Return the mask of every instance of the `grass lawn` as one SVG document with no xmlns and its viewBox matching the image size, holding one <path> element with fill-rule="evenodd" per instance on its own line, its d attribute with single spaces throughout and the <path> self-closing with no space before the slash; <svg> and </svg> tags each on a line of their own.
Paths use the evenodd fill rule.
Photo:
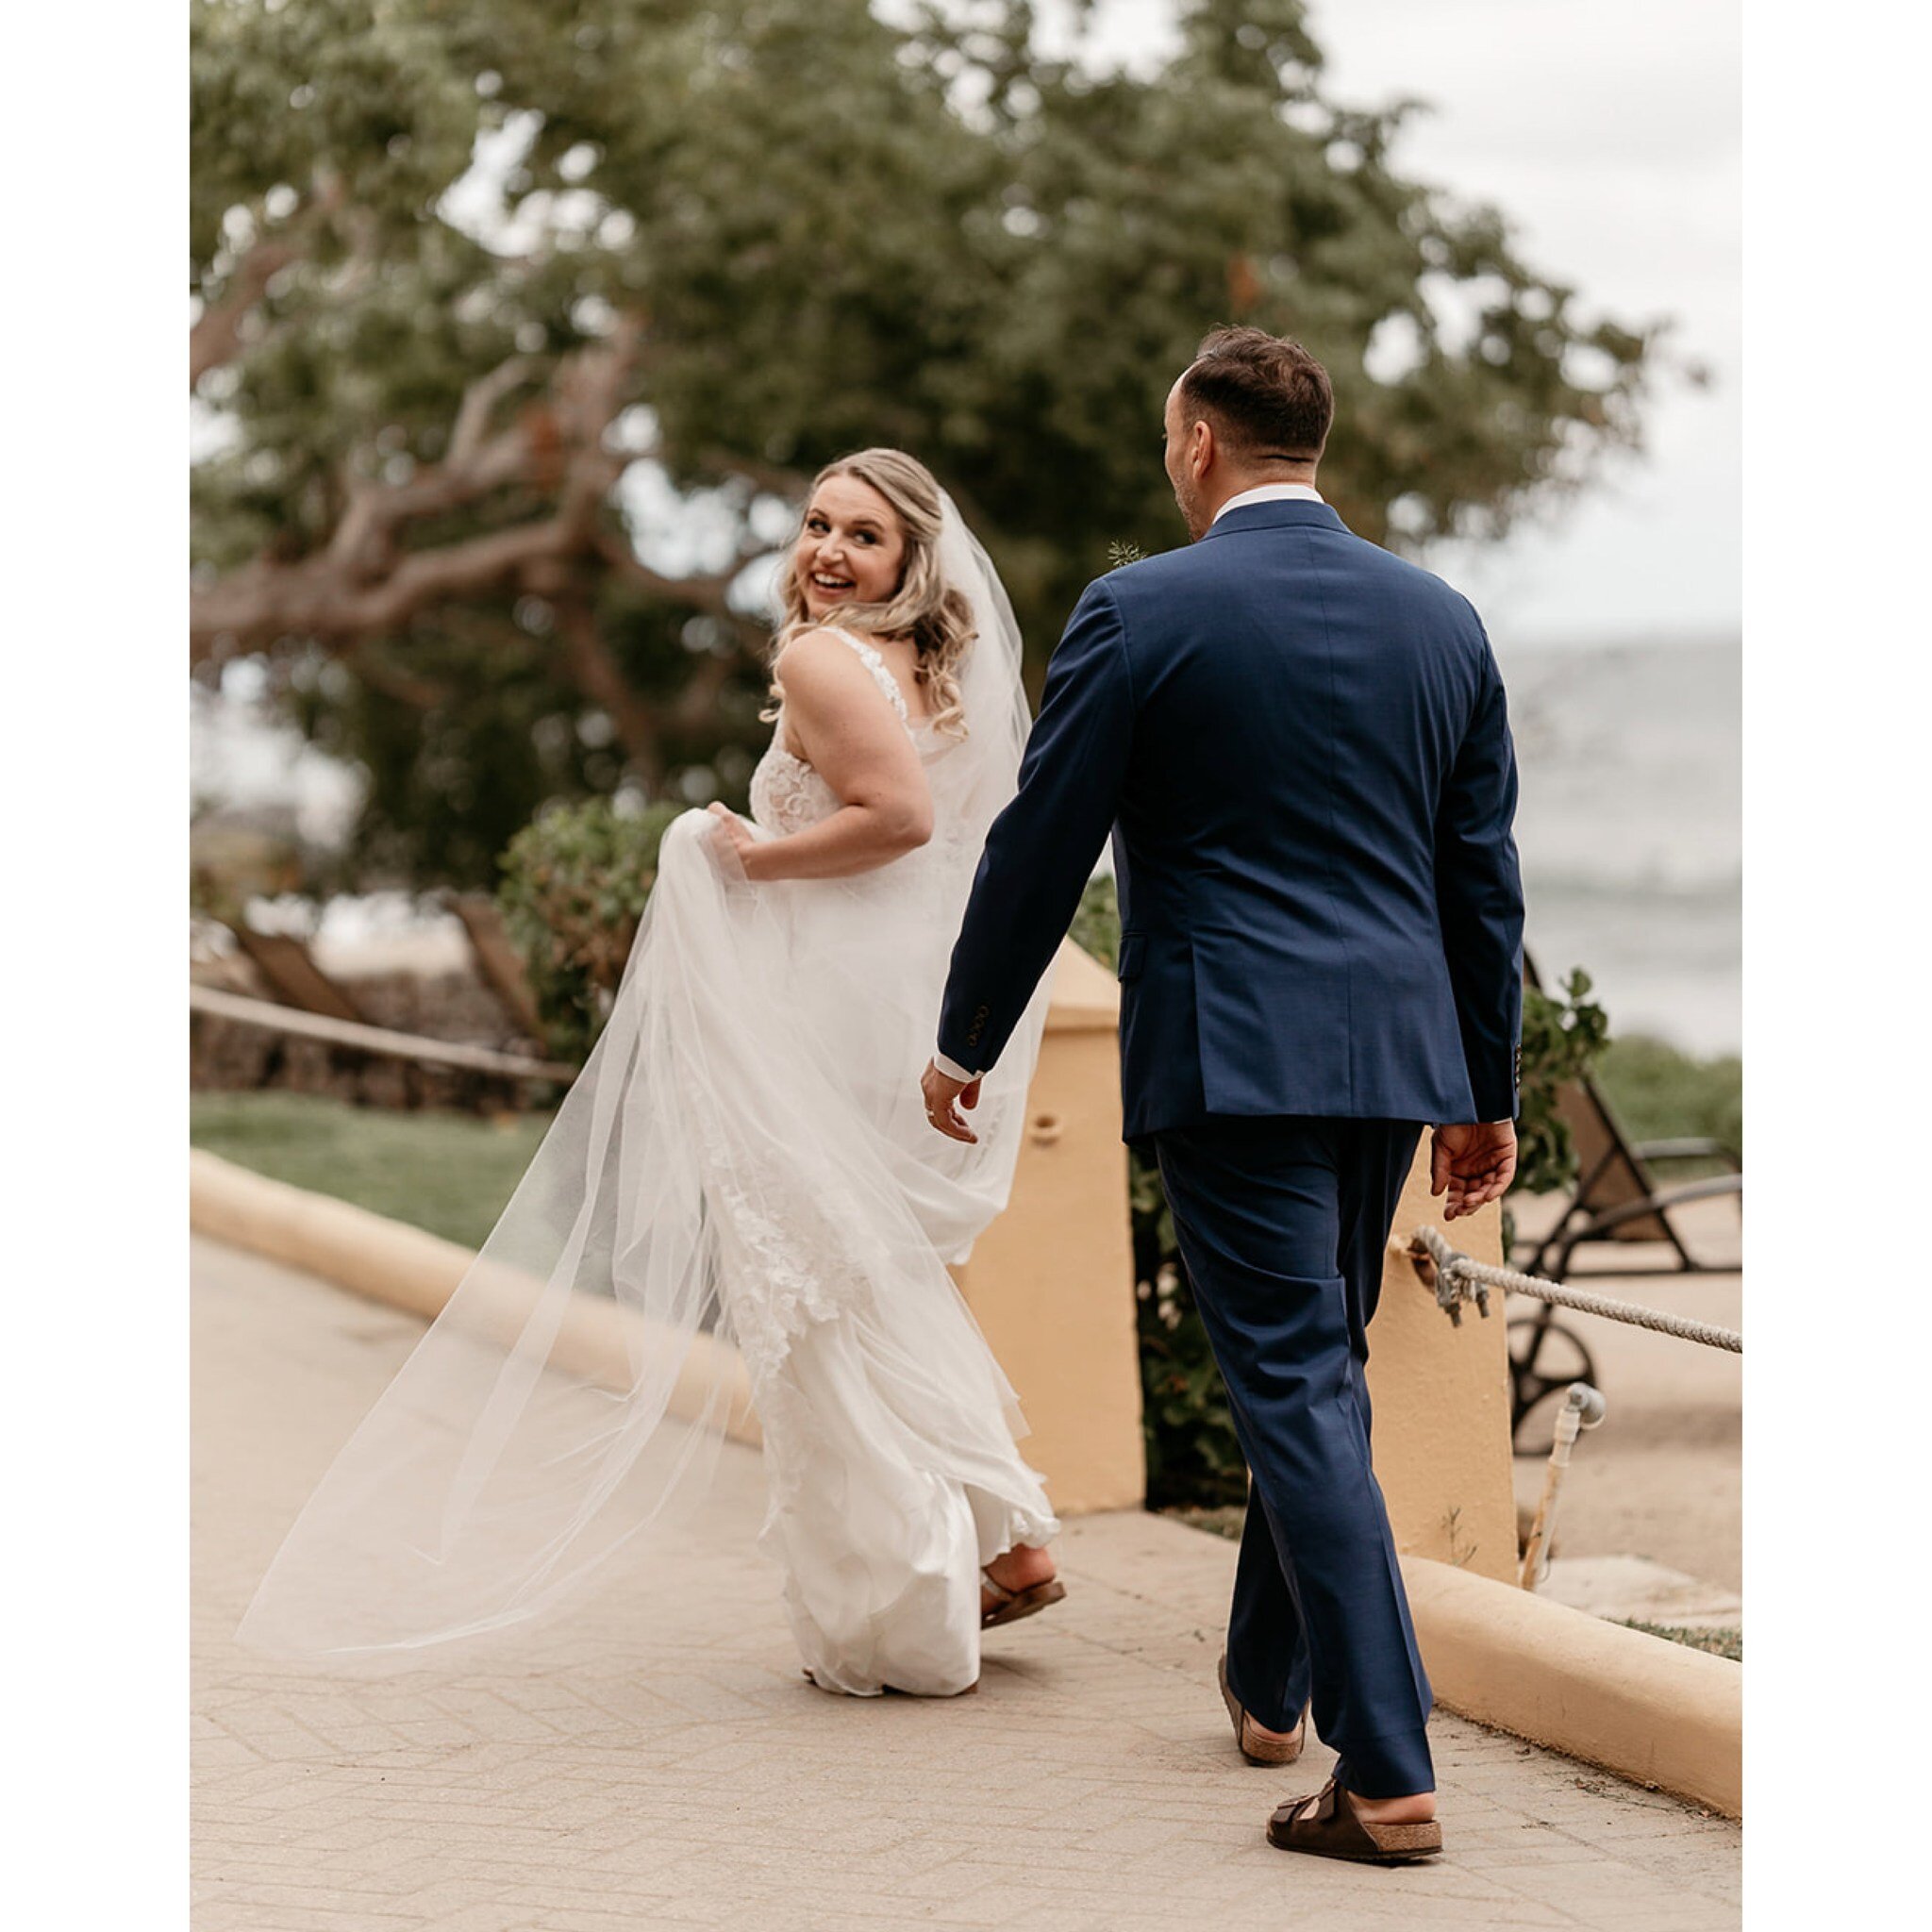
<svg viewBox="0 0 1932 1932">
<path fill-rule="evenodd" d="M 1598 1078 L 1603 1093 L 1634 1141 L 1703 1136 L 1716 1139 L 1741 1155 L 1743 1139 L 1741 1058 L 1734 1055 L 1698 1060 L 1651 1038 L 1632 1036 L 1611 1041 L 1599 1064 Z M 1688 1178 L 1693 1170 L 1674 1164 L 1668 1178 Z"/>
<path fill-rule="evenodd" d="M 1630 1619 L 1620 1620 L 1629 1627 L 1741 1663 L 1743 1648 L 1741 1628 L 1669 1625 Z"/>
<path fill-rule="evenodd" d="M 492 1122 L 463 1113 L 434 1110 L 405 1112 L 358 1108 L 327 1097 L 274 1092 L 196 1092 L 190 1097 L 192 1143 L 273 1178 L 344 1200 L 475 1248 L 481 1245 L 524 1173 L 552 1117 L 535 1112 Z"/>
</svg>

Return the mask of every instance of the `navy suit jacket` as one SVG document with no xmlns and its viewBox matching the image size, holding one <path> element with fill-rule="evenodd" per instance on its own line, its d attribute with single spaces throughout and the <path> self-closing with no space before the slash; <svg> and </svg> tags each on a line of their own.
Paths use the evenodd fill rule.
<svg viewBox="0 0 1932 1932">
<path fill-rule="evenodd" d="M 1126 1139 L 1218 1116 L 1310 1115 L 1454 1123 L 1515 1117 L 1521 1000 L 1523 899 L 1511 825 L 1518 787 L 1502 683 L 1483 626 L 1468 601 L 1433 575 L 1353 535 L 1325 503 L 1277 499 L 1227 511 L 1198 542 L 1108 574 L 1085 591 L 1052 660 L 1014 798 L 991 827 L 952 959 L 939 1032 L 940 1051 L 971 1069 L 993 1066 L 1068 927 L 1110 826 L 1120 900 L 1123 1081 Z"/>
</svg>

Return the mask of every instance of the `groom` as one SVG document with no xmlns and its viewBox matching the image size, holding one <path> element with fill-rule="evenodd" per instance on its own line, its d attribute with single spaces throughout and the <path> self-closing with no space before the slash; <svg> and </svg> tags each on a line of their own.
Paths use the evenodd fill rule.
<svg viewBox="0 0 1932 1932">
<path fill-rule="evenodd" d="M 1110 826 L 1120 902 L 1123 1077 L 1126 1138 L 1153 1142 L 1191 1286 L 1224 1377 L 1253 1484 L 1228 1627 L 1224 1690 L 1244 1756 L 1281 1764 L 1300 1754 L 1307 1707 L 1339 1757 L 1333 1789 L 1276 1810 L 1269 1838 L 1285 1848 L 1389 1861 L 1439 1848 L 1425 1723 L 1432 1703 L 1371 1457 L 1366 1343 L 1394 1208 L 1425 1124 L 1433 1124 L 1432 1186 L 1453 1219 L 1501 1196 L 1513 1172 L 1523 906 L 1511 825 L 1517 788 L 1503 688 L 1480 621 L 1446 584 L 1351 534 L 1313 481 L 1334 409 L 1325 371 L 1296 343 L 1239 327 L 1209 334 L 1165 406 L 1165 466 L 1193 543 L 1108 575 L 1084 592 L 1052 661 L 1014 799 L 991 828 L 953 958 L 924 1101 L 936 1127 L 956 1137 L 1064 934 Z"/>
</svg>

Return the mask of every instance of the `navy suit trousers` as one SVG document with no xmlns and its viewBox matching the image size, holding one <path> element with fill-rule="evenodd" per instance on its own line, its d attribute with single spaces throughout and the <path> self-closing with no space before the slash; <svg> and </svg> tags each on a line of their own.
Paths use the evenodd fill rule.
<svg viewBox="0 0 1932 1932">
<path fill-rule="evenodd" d="M 1332 1118 L 1219 1118 L 1153 1136 L 1180 1249 L 1224 1382 L 1252 1483 L 1229 1624 L 1226 1660 L 1230 1689 L 1258 1723 L 1274 1730 L 1291 1730 L 1308 1703 L 1319 1736 L 1339 1754 L 1339 1783 L 1367 1798 L 1432 1791 L 1435 1779 L 1424 1729 L 1431 1704 L 1382 1496 L 1371 1464 L 1367 1329 L 1378 1298 L 1385 1244 L 1422 1130 L 1415 1123 Z"/>
</svg>

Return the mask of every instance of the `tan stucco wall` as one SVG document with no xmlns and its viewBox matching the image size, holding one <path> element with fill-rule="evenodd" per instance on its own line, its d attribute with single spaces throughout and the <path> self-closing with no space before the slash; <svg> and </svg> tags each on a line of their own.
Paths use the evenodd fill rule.
<svg viewBox="0 0 1932 1932">
<path fill-rule="evenodd" d="M 1487 1320 L 1467 1307 L 1456 1327 L 1401 1252 L 1417 1224 L 1435 1224 L 1456 1246 L 1482 1261 L 1501 1260 L 1501 1211 L 1496 1206 L 1446 1224 L 1428 1191 L 1428 1138 L 1425 1134 L 1396 1213 L 1376 1316 L 1371 1325 L 1368 1378 L 1374 1416 L 1374 1458 L 1398 1549 L 1512 1583 L 1515 1575 L 1515 1515 L 1509 1435 L 1509 1390 L 1502 1294 L 1493 1294 Z"/>
<path fill-rule="evenodd" d="M 1028 1125 L 1008 1209 L 984 1233 L 956 1278 L 1018 1395 L 1031 1433 L 1021 1445 L 1027 1460 L 1046 1477 L 1056 1509 L 1064 1515 L 1131 1507 L 1144 1500 L 1145 1480 L 1127 1191 L 1127 1154 L 1120 1139 L 1122 1122 L 1117 1039 L 1118 988 L 1108 974 L 1069 941 L 1055 960 L 1049 1019 L 1029 1102 Z"/>
</svg>

